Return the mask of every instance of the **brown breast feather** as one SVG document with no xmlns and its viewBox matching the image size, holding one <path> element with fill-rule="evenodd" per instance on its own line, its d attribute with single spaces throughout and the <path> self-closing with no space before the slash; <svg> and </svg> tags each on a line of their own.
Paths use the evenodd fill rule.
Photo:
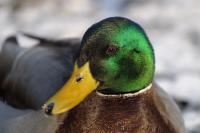
<svg viewBox="0 0 200 133">
<path fill-rule="evenodd" d="M 132 133 L 181 133 L 185 132 L 184 125 L 182 121 L 179 110 L 173 102 L 164 91 L 159 89 L 154 83 L 151 88 L 144 91 L 135 95 L 125 96 L 124 95 L 118 96 L 114 96 L 100 95 L 96 92 L 94 92 L 88 97 L 83 102 L 68 113 L 68 117 L 64 121 L 64 122 L 57 131 L 57 133 L 89 133 L 87 132 L 94 133 L 119 133 L 123 132 Z"/>
</svg>

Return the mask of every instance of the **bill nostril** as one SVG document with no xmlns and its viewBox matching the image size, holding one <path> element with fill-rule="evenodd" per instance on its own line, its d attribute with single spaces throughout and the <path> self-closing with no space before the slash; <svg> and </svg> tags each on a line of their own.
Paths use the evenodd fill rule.
<svg viewBox="0 0 200 133">
<path fill-rule="evenodd" d="M 44 112 L 48 115 L 51 115 L 52 114 L 53 106 L 54 108 L 54 103 L 51 103 L 44 108 Z"/>
</svg>

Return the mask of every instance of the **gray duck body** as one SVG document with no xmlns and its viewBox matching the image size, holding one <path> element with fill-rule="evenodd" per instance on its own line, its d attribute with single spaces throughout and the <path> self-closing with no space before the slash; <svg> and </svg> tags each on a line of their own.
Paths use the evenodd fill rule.
<svg viewBox="0 0 200 133">
<path fill-rule="evenodd" d="M 73 65 L 79 50 L 80 43 L 80 39 L 53 40 L 37 37 L 38 36 L 26 35 L 31 38 L 40 41 L 37 45 L 30 48 L 25 48 L 20 46 L 15 36 L 10 37 L 4 42 L 0 52 L 0 98 L 0 125 L 1 133 L 44 133 L 42 132 L 54 133 L 60 124 L 62 118 L 58 117 L 46 117 L 43 112 L 39 110 L 45 101 L 51 96 L 60 88 L 61 88 L 66 81 L 70 75 L 73 68 Z"/>
<path fill-rule="evenodd" d="M 0 59 L 1 59 L 0 70 L 1 86 L 0 93 L 6 100 L 6 102 L 17 108 L 31 108 L 36 109 L 40 108 L 42 104 L 60 88 L 63 87 L 62 86 L 70 76 L 76 56 L 78 52 L 80 43 L 79 39 L 73 39 L 57 41 L 46 41 L 42 40 L 39 44 L 34 47 L 30 48 L 26 48 L 20 47 L 17 41 L 13 37 L 6 40 L 2 48 Z"/>
</svg>

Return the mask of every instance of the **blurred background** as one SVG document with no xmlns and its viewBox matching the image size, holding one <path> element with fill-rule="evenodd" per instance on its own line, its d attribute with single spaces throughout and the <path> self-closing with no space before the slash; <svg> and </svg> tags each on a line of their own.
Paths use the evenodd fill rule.
<svg viewBox="0 0 200 133">
<path fill-rule="evenodd" d="M 198 0 L 128 0 L 51 0 L 0 0 L 0 43 L 2 43 L 4 39 L 10 35 L 19 33 L 19 31 L 23 31 L 46 37 L 53 38 L 76 37 L 82 37 L 87 28 L 96 22 L 107 17 L 118 16 L 128 17 L 141 25 L 145 30 L 155 49 L 156 61 L 156 79 L 159 85 L 163 88 L 177 101 L 181 108 L 183 116 L 188 132 L 193 133 L 200 133 L 200 1 Z M 18 38 L 22 45 L 29 45 L 30 41 L 25 40 Z"/>
</svg>

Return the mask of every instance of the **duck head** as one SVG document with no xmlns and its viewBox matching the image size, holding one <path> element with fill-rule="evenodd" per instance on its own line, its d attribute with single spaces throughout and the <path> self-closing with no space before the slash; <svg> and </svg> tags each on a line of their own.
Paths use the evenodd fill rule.
<svg viewBox="0 0 200 133">
<path fill-rule="evenodd" d="M 154 74 L 155 66 L 155 62 L 153 49 L 143 29 L 136 23 L 126 18 L 118 17 L 111 17 L 103 20 L 91 26 L 86 32 L 83 37 L 81 44 L 80 53 L 74 66 L 74 69 L 70 79 L 67 82 L 61 89 L 44 104 L 43 108 L 46 113 L 54 115 L 62 113 L 68 111 L 79 104 L 81 102 L 93 91 L 96 90 L 101 93 L 108 94 L 118 94 L 133 93 L 145 88 L 152 82 Z"/>
</svg>

